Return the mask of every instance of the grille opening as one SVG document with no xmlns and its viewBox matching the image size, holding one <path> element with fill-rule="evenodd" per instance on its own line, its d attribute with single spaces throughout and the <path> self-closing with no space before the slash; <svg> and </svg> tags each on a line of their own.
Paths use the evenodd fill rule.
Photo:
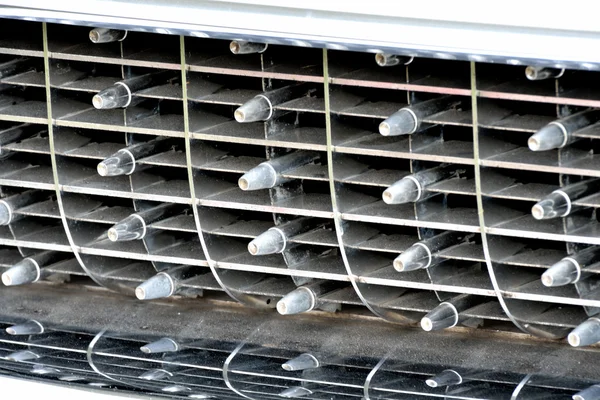
<svg viewBox="0 0 600 400">
<path fill-rule="evenodd" d="M 434 99 L 438 99 L 446 96 L 442 95 L 438 93 L 434 93 L 414 91 L 408 91 L 408 97 L 410 101 L 410 106 L 414 105 Z M 455 96 L 451 96 L 453 100 L 448 109 L 439 113 L 446 113 L 453 110 L 462 111 L 460 110 L 469 111 L 470 109 L 470 98 L 466 96 L 459 96 Z M 428 117 L 428 119 L 433 119 L 436 114 L 432 116 Z"/>
<path fill-rule="evenodd" d="M 81 61 L 68 61 L 52 59 L 50 65 L 51 70 L 50 79 L 52 87 L 89 92 L 98 92 L 110 86 L 116 82 L 122 79 L 122 67 L 116 64 L 98 63 L 92 63 Z"/>
<path fill-rule="evenodd" d="M 259 307 L 264 308 L 266 307 L 270 308 L 275 307 L 275 301 L 282 297 L 289 292 L 295 289 L 295 285 L 289 276 L 272 274 L 272 272 L 268 273 L 236 269 L 234 264 L 230 264 L 226 262 L 220 262 L 223 266 L 219 273 L 219 277 L 228 289 L 237 292 L 256 296 L 254 300 Z"/>
<path fill-rule="evenodd" d="M 112 110 L 96 110 L 92 104 L 93 93 L 75 91 L 63 89 L 55 89 L 52 94 L 52 102 L 53 114 L 55 119 L 67 122 L 77 122 L 91 124 L 88 126 L 83 125 L 82 127 L 94 128 L 93 124 L 119 126 L 123 126 L 123 111 L 118 109 Z"/>
<path fill-rule="evenodd" d="M 7 140 L 7 144 L 3 145 L 1 151 L 7 157 L 11 157 L 11 152 L 16 153 L 25 153 L 50 154 L 49 142 L 48 137 L 47 127 L 42 125 L 28 124 L 10 123 L 6 130 L 0 129 L 0 134 L 3 134 L 9 137 L 17 131 L 22 130 L 23 136 L 19 135 L 13 140 Z"/>
<path fill-rule="evenodd" d="M 330 89 L 331 107 L 333 112 L 340 115 L 381 118 L 385 118 L 408 104 L 408 92 L 398 90 L 364 87 L 359 87 L 348 85 L 332 85 Z"/>
<path fill-rule="evenodd" d="M 132 253 L 131 257 L 137 259 L 147 259 L 148 254 L 155 257 L 150 257 L 153 261 L 185 264 L 190 263 L 197 265 L 198 261 L 189 261 L 197 259 L 202 260 L 203 256 L 197 235 L 187 232 L 176 231 L 163 229 L 159 226 L 152 227 L 148 229 L 147 237 L 142 240 L 135 240 L 124 242 L 112 242 L 107 238 L 108 225 L 76 221 L 70 221 L 70 228 L 77 234 L 72 237 L 77 245 L 92 249 L 100 249 L 108 251 L 113 256 L 123 253 Z"/>
<path fill-rule="evenodd" d="M 176 268 L 180 266 L 173 264 L 153 264 L 149 262 L 130 259 L 124 259 L 101 256 L 82 255 L 89 267 L 90 271 L 94 277 L 102 282 L 110 288 L 131 291 L 131 295 L 134 288 L 150 278 L 160 271 L 164 271 L 168 268 Z M 202 297 L 219 298 L 221 289 L 209 269 L 204 266 L 194 266 L 187 279 L 179 280 L 173 297 Z"/>
<path fill-rule="evenodd" d="M 150 262 L 127 258 L 118 258 L 86 254 L 84 252 L 81 257 L 90 273 L 94 278 L 102 283 L 106 283 L 109 288 L 117 288 L 122 285 L 126 290 L 130 290 L 139 284 L 155 275 L 156 270 Z"/>
<path fill-rule="evenodd" d="M 138 96 L 143 97 L 165 99 L 174 100 L 172 99 L 180 100 L 182 99 L 181 90 L 181 74 L 177 71 L 167 71 L 162 68 L 157 68 L 130 66 L 124 66 L 122 75 L 126 80 L 148 74 L 161 73 L 160 78 L 157 78 L 156 84 L 151 87 L 136 92 Z"/>
<path fill-rule="evenodd" d="M 266 160 L 265 148 L 262 146 L 252 146 L 226 143 L 202 141 L 195 140 L 191 142 L 191 164 L 200 171 L 210 171 L 227 173 L 232 175 L 245 173 Z"/>
<path fill-rule="evenodd" d="M 178 177 L 181 175 L 182 169 L 186 168 L 185 153 L 185 145 L 182 139 L 173 139 L 167 144 L 171 146 L 165 151 L 160 151 L 154 154 L 136 160 L 136 170 L 139 165 L 141 171 L 143 166 L 152 166 L 161 167 L 165 170 L 169 168 L 173 169 L 173 175 Z M 129 144 L 136 144 L 146 141 L 131 140 Z"/>
<path fill-rule="evenodd" d="M 112 196 L 125 197 L 131 198 L 131 184 L 128 176 L 102 177 L 98 176 L 97 169 L 98 159 L 91 159 L 57 156 L 57 164 L 58 168 L 59 182 L 63 185 L 62 189 L 66 192 L 78 193 L 109 194 Z"/>
<path fill-rule="evenodd" d="M 73 193 L 63 193 L 62 198 L 65 212 L 69 220 L 88 222 L 92 222 L 100 224 L 115 224 L 134 212 L 134 208 L 131 199 L 126 199 L 117 197 L 101 196 L 94 196 L 85 194 Z"/>
<path fill-rule="evenodd" d="M 211 257 L 218 261 L 224 262 L 228 264 L 239 264 L 247 267 L 256 266 L 263 266 L 271 268 L 281 268 L 286 269 L 290 266 L 296 266 L 304 270 L 311 270 L 317 272 L 327 272 L 342 275 L 344 274 L 343 263 L 335 248 L 313 244 L 305 244 L 299 241 L 293 241 L 291 246 L 286 247 L 286 251 L 293 252 L 289 255 L 283 254 L 277 254 L 254 256 L 249 253 L 248 248 L 249 239 L 230 236 L 212 235 L 207 235 L 206 240 L 212 245 Z M 332 263 L 328 266 L 325 261 Z"/>
<path fill-rule="evenodd" d="M 267 161 L 264 146 L 257 146 L 222 144 L 217 142 L 195 141 L 192 144 L 192 163 L 202 171 L 216 171 L 240 175 L 247 172 L 261 163 Z M 285 178 L 291 179 L 324 180 L 327 174 L 326 169 L 326 155 L 321 153 L 319 158 L 312 163 L 307 164 L 294 169 L 284 171 L 281 175 Z M 296 151 L 296 150 L 285 151 L 284 149 L 274 148 L 271 151 L 270 159 L 274 159 Z"/>
<path fill-rule="evenodd" d="M 344 225 L 345 239 L 345 246 L 351 248 L 398 254 L 420 240 L 418 229 L 413 227 L 368 223 L 348 221 Z"/>
<path fill-rule="evenodd" d="M 183 131 L 183 106 L 180 101 L 160 100 L 150 99 L 140 103 L 133 107 L 128 108 L 126 112 L 126 123 L 128 125 L 157 133 L 160 131 L 176 132 L 178 133 Z"/>
<path fill-rule="evenodd" d="M 353 271 L 365 277 L 366 283 L 381 284 L 386 285 L 388 281 L 406 281 L 422 283 L 430 283 L 426 270 L 419 270 L 400 273 L 393 268 L 393 261 L 398 255 L 394 254 L 379 252 L 373 252 L 354 249 L 347 251 L 348 256 L 353 258 Z M 376 278 L 379 280 L 370 280 L 366 278 Z"/>
<path fill-rule="evenodd" d="M 497 264 L 495 267 L 500 277 L 499 282 L 504 289 L 516 292 L 526 292 L 530 294 L 553 296 L 572 298 L 578 298 L 577 292 L 574 285 L 566 285 L 558 287 L 547 287 L 541 284 L 541 271 L 537 268 L 532 268 L 521 266 L 517 268 L 513 265 L 509 265 Z"/>
<path fill-rule="evenodd" d="M 190 131 L 195 139 L 203 139 L 225 141 L 233 141 L 236 136 L 241 143 L 248 143 L 247 139 L 264 139 L 264 131 L 259 124 L 240 124 L 232 120 L 235 106 L 229 105 L 189 102 L 190 126 Z"/>
<path fill-rule="evenodd" d="M 433 291 L 413 289 L 408 289 L 400 287 L 389 287 L 367 284 L 361 284 L 360 289 L 363 296 L 368 299 L 369 304 L 388 310 L 398 311 L 402 311 L 402 315 L 409 320 L 411 325 L 417 325 L 425 314 L 435 308 L 439 303 L 439 299 Z"/>
<path fill-rule="evenodd" d="M 57 252 L 55 259 L 50 261 L 45 264 L 40 264 L 41 269 L 40 280 L 47 280 L 57 282 L 69 281 L 71 275 L 86 276 L 76 259 L 72 255 L 70 251 L 65 251 L 62 247 L 45 246 L 49 248 L 44 249 L 37 243 L 38 248 L 18 247 L 2 247 L 2 254 L 7 257 L 3 261 L 0 270 L 3 272 L 17 264 L 27 257 L 34 257 L 38 254 L 51 250 Z M 30 243 L 35 242 L 35 239 L 30 240 L 22 239 Z M 18 240 L 17 235 L 13 236 Z"/>
<path fill-rule="evenodd" d="M 453 286 L 460 288 L 469 288 L 485 290 L 492 290 L 492 286 L 487 271 L 485 264 L 479 263 L 460 262 L 450 260 L 440 264 L 430 267 L 429 274 L 432 284 Z"/>
<path fill-rule="evenodd" d="M 100 71 L 96 71 L 96 65 L 92 65 L 84 63 L 79 63 L 71 61 L 56 60 L 52 60 L 50 67 L 50 83 L 53 88 L 67 89 L 83 91 L 92 91 L 93 85 L 98 85 L 108 80 L 106 76 L 102 76 L 102 74 L 117 74 L 118 67 L 108 65 L 108 69 L 100 67 Z M 43 82 L 44 77 L 43 74 L 36 78 Z"/>
<path fill-rule="evenodd" d="M 472 132 L 469 128 L 457 126 L 441 126 L 437 125 L 412 138 L 411 148 L 412 152 L 423 155 L 434 156 L 441 161 L 466 163 L 472 156 Z"/>
<path fill-rule="evenodd" d="M 44 68 L 43 59 L 36 57 L 29 57 L 20 55 L 6 54 L 0 54 L 0 64 L 3 68 L 12 66 L 13 69 L 5 72 L 3 70 L 3 75 L 0 79 L 0 83 L 17 85 L 22 86 L 44 86 L 44 76 L 43 72 Z"/>
<path fill-rule="evenodd" d="M 229 173 L 225 174 L 213 171 L 202 171 L 195 174 L 196 195 L 204 205 L 229 208 L 235 208 L 235 204 L 253 204 L 273 209 L 268 191 L 262 190 L 243 192 L 238 186 L 239 173 Z M 279 186 L 293 190 L 293 196 L 277 202 L 277 206 L 281 209 L 280 213 L 292 213 L 301 215 L 322 216 L 324 212 L 330 211 L 331 205 L 324 202 L 329 194 L 329 186 L 327 182 L 315 181 L 307 179 L 296 179 L 292 181 Z M 299 212 L 284 210 L 286 209 L 299 209 Z M 324 216 L 329 218 L 329 212 Z"/>
<path fill-rule="evenodd" d="M 590 101 L 598 101 L 598 95 L 597 95 L 599 88 L 597 83 L 595 80 L 597 73 L 596 72 L 580 70 L 566 70 L 564 75 L 558 80 L 559 93 L 563 96 L 572 99 L 573 103 L 584 105 L 584 103 L 590 103 Z M 595 106 L 597 104 L 591 103 Z"/>
<path fill-rule="evenodd" d="M 0 173 L 4 180 L 5 185 L 36 188 L 52 189 L 53 185 L 52 173 L 50 163 L 50 157 L 36 154 L 21 152 L 14 152 L 10 157 L 0 161 L 0 165 L 2 172 Z"/>
<path fill-rule="evenodd" d="M 481 127 L 495 129 L 502 131 L 512 131 L 529 132 L 533 133 L 545 125 L 556 119 L 557 109 L 556 104 L 508 100 L 484 99 L 478 100 L 479 116 L 479 123 Z"/>
<path fill-rule="evenodd" d="M 377 136 L 390 142 L 400 141 L 402 139 L 407 139 L 407 137 L 384 137 L 378 134 L 378 127 L 381 121 L 379 118 L 363 118 L 359 116 L 347 115 L 341 115 L 339 116 L 335 115 L 331 117 L 335 121 L 334 129 L 332 133 L 335 137 L 336 130 L 339 130 L 339 136 L 337 144 L 343 144 L 345 140 L 344 133 L 345 130 L 357 130 L 356 134 L 361 133 L 365 136 L 371 133 L 377 133 Z"/>
<path fill-rule="evenodd" d="M 12 20 L 10 19 L 3 19 L 0 29 L 0 48 L 3 54 L 33 56 L 42 57 L 43 46 L 42 39 L 42 24 L 36 22 Z M 20 32 L 16 36 L 15 32 Z"/>
<path fill-rule="evenodd" d="M 41 132 L 47 129 L 47 126 L 40 124 L 28 124 L 20 122 L 6 121 L 0 121 L 0 132 L 2 132 L 18 127 L 29 127 L 33 130 L 39 130 L 39 132 Z M 4 149 L 6 145 L 3 145 Z"/>
<path fill-rule="evenodd" d="M 523 266 L 534 268 L 547 268 L 565 256 L 567 248 L 565 242 L 552 241 L 544 239 L 533 239 L 491 236 L 490 239 L 490 249 L 492 261 L 508 265 Z"/>
<path fill-rule="evenodd" d="M 194 102 L 241 106 L 244 103 L 262 92 L 262 80 L 258 78 L 242 77 L 242 76 L 211 73 L 189 72 L 187 76 L 188 92 L 188 99 Z"/>
<path fill-rule="evenodd" d="M 435 207 L 435 205 L 450 209 L 476 209 L 476 198 L 472 196 L 468 196 L 450 193 L 444 196 L 435 196 L 425 201 L 427 202 L 427 207 Z"/>
<path fill-rule="evenodd" d="M 530 158 L 529 164 L 550 164 L 550 162 L 558 159 L 558 150 L 550 150 L 542 152 L 531 152 L 527 146 L 527 141 L 530 135 L 524 132 L 516 131 L 502 131 L 487 129 L 480 129 L 480 139 L 482 142 L 482 158 L 488 159 L 494 158 L 500 160 L 511 160 L 511 156 L 515 154 L 523 157 L 526 153 Z"/>
<path fill-rule="evenodd" d="M 386 209 L 383 207 L 384 203 L 381 199 L 381 195 L 384 190 L 380 187 L 374 187 L 362 185 L 348 184 L 344 184 L 335 189 L 337 194 L 338 192 L 340 202 L 339 207 L 342 212 L 360 213 L 364 208 L 368 208 L 372 206 L 381 206 L 378 208 Z M 401 215 L 405 216 L 404 209 L 408 209 L 408 207 L 405 203 L 404 205 L 394 205 L 392 208 L 395 215 L 400 218 L 399 209 L 403 210 Z"/>
<path fill-rule="evenodd" d="M 285 147 L 301 149 L 313 149 L 322 151 L 326 151 L 326 140 L 325 121 L 323 116 L 317 113 L 303 112 L 290 112 L 272 121 L 267 126 L 266 136 L 268 141 L 266 144 L 276 147 Z"/>
<path fill-rule="evenodd" d="M 214 235 L 230 236 L 229 231 L 232 236 L 247 237 L 254 237 L 273 226 L 273 214 L 267 213 L 234 209 L 230 210 L 207 207 L 203 207 L 199 209 L 199 213 L 206 218 L 206 223 L 202 225 L 203 230 Z"/>
<path fill-rule="evenodd" d="M 10 207 L 10 217 L 9 224 L 13 224 L 18 223 L 19 219 L 26 216 L 33 217 L 39 217 L 60 219 L 60 215 L 54 191 L 38 190 L 31 191 L 32 189 L 3 186 L 0 189 L 2 200 L 14 196 L 23 196 L 31 199 L 20 204 L 18 203 L 12 203 Z"/>
<path fill-rule="evenodd" d="M 335 158 L 336 169 L 335 167 L 336 179 L 344 183 L 350 183 L 362 185 L 386 187 L 391 185 L 410 173 L 410 161 L 408 160 L 366 156 L 341 155 Z"/>
<path fill-rule="evenodd" d="M 507 305 L 515 317 L 522 320 L 535 322 L 537 324 L 546 326 L 549 328 L 565 328 L 574 327 L 578 325 L 586 319 L 585 307 L 573 304 L 579 302 L 578 298 L 576 294 L 569 296 L 573 292 L 563 289 L 558 291 L 556 296 L 549 297 L 541 295 L 537 290 L 537 286 L 533 280 L 529 283 L 522 283 L 528 280 L 523 276 L 519 274 L 513 280 L 502 278 L 499 282 L 505 289 L 507 296 Z M 561 293 L 567 295 L 561 297 Z M 568 333 L 568 329 L 564 334 Z"/>
<path fill-rule="evenodd" d="M 56 153 L 69 158 L 78 158 L 98 160 L 100 161 L 112 155 L 122 148 L 126 147 L 124 135 L 119 133 L 107 133 L 106 131 L 86 129 L 62 127 L 54 127 L 55 141 L 54 145 Z"/>
<path fill-rule="evenodd" d="M 33 87 L 5 84 L 0 92 L 0 109 L 4 115 L 11 116 L 15 118 L 20 117 L 37 118 L 39 119 L 47 117 L 45 95 L 45 89 L 38 87 Z"/>
<path fill-rule="evenodd" d="M 131 183 L 133 192 L 151 195 L 176 197 L 181 198 L 189 198 L 189 184 L 187 181 L 187 170 L 180 168 L 175 168 L 156 166 L 149 166 L 149 168 L 132 175 Z"/>
<path fill-rule="evenodd" d="M 270 45 L 264 53 L 263 59 L 265 71 L 267 74 L 271 73 L 275 74 L 274 77 L 280 76 L 293 75 L 295 79 L 302 81 L 304 77 L 307 81 L 309 76 L 317 78 L 322 76 L 322 51 L 319 49 L 287 46 L 275 45 Z M 320 82 L 316 78 L 315 81 Z"/>
<path fill-rule="evenodd" d="M 597 226 L 597 222 L 592 209 L 585 209 L 575 212 L 564 218 L 557 218 L 545 220 L 535 220 L 532 216 L 530 207 L 534 204 L 523 201 L 513 200 L 508 200 L 500 201 L 496 199 L 484 199 L 485 203 L 490 211 L 486 216 L 486 222 L 489 226 L 501 230 L 502 234 L 509 234 L 510 236 L 525 237 L 539 237 L 554 240 L 565 240 L 564 235 L 569 234 L 576 235 L 581 242 L 588 243 L 596 243 L 592 240 L 594 236 L 593 232 Z M 566 225 L 562 223 L 565 221 Z"/>
<path fill-rule="evenodd" d="M 408 65 L 408 81 L 414 85 L 440 87 L 463 88 L 468 88 L 470 79 L 470 70 L 469 63 L 464 61 L 447 60 L 426 58 L 415 58 L 413 62 Z M 417 86 L 414 90 L 419 91 Z"/>
<path fill-rule="evenodd" d="M 484 168 L 481 170 L 482 178 L 482 191 L 486 196 L 500 198 L 524 200 L 538 200 L 550 193 L 554 190 L 558 188 L 559 184 L 557 175 L 550 173 L 531 171 L 522 171 L 509 169 L 493 168 Z"/>
<path fill-rule="evenodd" d="M 47 24 L 48 42 L 48 48 L 52 55 L 52 59 L 75 60 L 88 60 L 93 59 L 96 61 L 115 63 L 121 58 L 121 42 L 105 43 L 96 46 L 91 43 L 89 37 L 89 31 L 93 28 L 71 25 L 51 24 Z"/>
<path fill-rule="evenodd" d="M 261 76 L 261 56 L 257 54 L 246 54 L 237 56 L 231 53 L 229 46 L 230 41 L 191 37 L 185 37 L 186 55 L 186 61 L 190 66 L 190 70 L 194 71 L 214 73 L 226 73 L 244 76 Z"/>
<path fill-rule="evenodd" d="M 527 220 L 533 225 L 535 222 L 534 218 L 530 215 L 531 211 L 531 207 L 535 203 L 516 200 L 507 200 L 501 201 L 497 199 L 489 199 L 485 199 L 489 204 L 491 209 L 496 208 L 500 208 L 503 214 L 497 212 L 490 216 L 490 220 L 485 222 L 493 226 L 499 224 L 505 221 L 509 221 L 522 216 L 528 216 Z M 554 220 L 546 220 L 544 221 L 537 221 L 543 223 L 550 222 Z M 498 220 L 494 220 L 497 216 Z"/>
<path fill-rule="evenodd" d="M 322 99 L 318 98 L 319 94 L 318 90 L 313 89 L 313 85 L 307 84 L 306 88 L 310 91 L 307 96 L 298 96 L 297 99 L 275 106 L 274 109 L 283 111 L 278 115 L 276 112 L 273 121 L 275 126 L 270 129 L 288 125 L 297 128 L 297 127 L 312 126 L 325 127 L 325 122 L 322 114 Z M 299 107 L 294 106 L 294 102 L 301 102 L 306 101 L 307 105 L 303 106 L 301 103 Z M 311 101 L 315 104 L 310 105 Z"/>
<path fill-rule="evenodd" d="M 477 85 L 480 90 L 493 91 L 495 96 L 503 94 L 512 94 L 516 97 L 523 95 L 548 96 L 555 96 L 557 89 L 557 83 L 556 79 L 533 80 L 529 80 L 526 75 L 526 66 L 522 65 L 517 66 L 497 64 L 488 64 L 484 63 L 477 66 Z"/>
<path fill-rule="evenodd" d="M 179 37 L 172 35 L 158 34 L 142 32 L 129 31 L 125 40 L 122 41 L 123 57 L 131 61 L 133 65 L 154 66 L 176 70 L 180 68 L 179 45 Z"/>
<path fill-rule="evenodd" d="M 375 54 L 371 53 L 348 51 L 341 51 L 331 50 L 328 55 L 329 63 L 329 74 L 333 77 L 348 80 L 376 81 L 380 79 L 384 79 L 394 82 L 406 82 L 406 68 L 401 65 L 383 69 L 376 64 L 375 58 Z"/>
<path fill-rule="evenodd" d="M 469 135 L 472 131 L 463 127 L 460 127 L 444 125 L 439 127 L 439 132 L 432 128 L 431 135 L 440 134 L 441 138 L 443 142 L 451 142 L 455 141 L 464 142 L 472 142 L 472 135 L 473 134 Z"/>
</svg>

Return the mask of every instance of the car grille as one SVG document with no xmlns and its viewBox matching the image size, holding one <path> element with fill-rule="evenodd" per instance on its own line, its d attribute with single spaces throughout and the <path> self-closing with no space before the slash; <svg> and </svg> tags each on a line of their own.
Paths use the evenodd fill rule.
<svg viewBox="0 0 600 400">
<path fill-rule="evenodd" d="M 599 177 L 597 124 L 574 133 L 579 140 L 560 149 L 532 153 L 526 140 L 543 126 L 562 117 L 600 105 L 600 92 L 593 81 L 598 72 L 569 70 L 558 79 L 528 81 L 523 63 L 516 65 L 417 57 L 406 65 L 379 67 L 371 53 L 270 44 L 262 54 L 231 54 L 229 40 L 129 31 L 125 40 L 94 45 L 88 38 L 90 27 L 2 19 L 0 30 L 0 64 L 23 56 L 33 64 L 32 69 L 0 79 L 0 136 L 21 126 L 37 133 L 1 147 L 0 188 L 3 198 L 34 189 L 44 192 L 42 200 L 16 210 L 16 221 L 0 228 L 0 272 L 41 251 L 59 251 L 61 259 L 45 269 L 44 280 L 75 287 L 98 285 L 133 297 L 135 288 L 158 273 L 189 265 L 192 272 L 179 282 L 172 304 L 222 300 L 272 310 L 281 298 L 299 286 L 335 282 L 319 299 L 318 311 L 359 321 L 375 316 L 392 323 L 418 327 L 423 317 L 442 303 L 468 297 L 470 306 L 460 308 L 456 332 L 466 338 L 478 332 L 523 332 L 546 339 L 561 339 L 599 310 L 597 267 L 586 270 L 592 275 L 576 285 L 545 287 L 539 278 L 545 270 L 563 258 L 590 245 L 598 245 L 597 194 L 573 202 L 578 209 L 566 217 L 538 221 L 531 216 L 531 207 L 552 191 L 587 178 Z M 379 134 L 378 125 L 399 109 L 442 96 L 454 96 L 454 107 L 425 117 L 426 130 L 409 135 L 386 137 Z M 261 163 L 301 150 L 314 152 L 313 161 L 282 173 L 285 183 L 269 190 L 242 191 L 237 179 Z M 396 272 L 392 261 L 414 243 L 445 232 L 460 232 L 468 238 L 440 251 L 440 264 L 412 272 Z M 403 176 L 441 166 L 460 171 L 428 187 L 428 197 L 418 202 L 391 206 L 382 200 L 382 192 Z M 110 110 L 95 110 L 91 97 L 118 81 L 156 71 L 172 71 L 171 77 L 160 84 L 134 93 L 131 106 Z M 149 224 L 150 234 L 138 241 L 111 242 L 106 230 L 131 214 L 163 204 L 182 205 L 178 215 Z M 132 175 L 99 177 L 96 165 L 124 147 L 158 138 L 171 138 L 167 150 L 139 159 Z M 234 110 L 263 92 L 299 84 L 303 94 L 273 106 L 275 117 L 265 122 L 237 123 Z M 252 256 L 247 244 L 263 232 L 297 218 L 307 218 L 313 228 L 290 238 L 290 246 L 281 254 Z"/>
</svg>

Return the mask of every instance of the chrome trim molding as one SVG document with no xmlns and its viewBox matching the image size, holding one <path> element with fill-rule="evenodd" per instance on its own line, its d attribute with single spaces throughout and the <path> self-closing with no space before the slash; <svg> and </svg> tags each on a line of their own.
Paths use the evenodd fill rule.
<svg viewBox="0 0 600 400">
<path fill-rule="evenodd" d="M 390 7 L 384 1 L 345 5 L 343 10 L 339 4 L 319 4 L 315 1 L 293 2 L 283 5 L 270 1 L 181 0 L 176 2 L 161 0 L 146 1 L 134 0 L 96 0 L 80 2 L 61 0 L 46 2 L 31 0 L 0 1 L 0 17 L 72 24 L 103 26 L 170 34 L 227 39 L 240 39 L 278 44 L 346 50 L 393 53 L 424 57 L 507 63 L 521 65 L 544 65 L 561 68 L 599 70 L 600 54 L 588 50 L 600 47 L 600 29 L 575 6 L 569 10 L 555 9 L 543 13 L 523 11 L 514 16 L 509 5 L 504 6 L 507 12 L 489 13 L 483 5 L 470 5 L 469 13 L 461 12 L 460 8 L 440 4 L 436 7 Z M 519 9 L 530 7 L 519 2 Z M 542 18 L 528 18 L 535 14 Z"/>
</svg>

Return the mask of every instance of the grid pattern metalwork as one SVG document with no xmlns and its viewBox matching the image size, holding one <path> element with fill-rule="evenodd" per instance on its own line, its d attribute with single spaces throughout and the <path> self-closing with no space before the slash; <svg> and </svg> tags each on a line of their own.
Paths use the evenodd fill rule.
<svg viewBox="0 0 600 400">
<path fill-rule="evenodd" d="M 30 188 L 48 191 L 48 200 L 20 210 L 23 218 L 0 231 L 2 269 L 39 249 L 72 253 L 74 258 L 49 267 L 54 279 L 65 280 L 86 275 L 108 288 L 131 294 L 137 285 L 173 264 L 197 266 L 199 274 L 183 284 L 181 295 L 192 297 L 219 291 L 246 305 L 271 308 L 284 294 L 313 279 L 341 281 L 345 287 L 322 297 L 323 309 L 347 309 L 361 314 L 359 305 L 392 322 L 413 324 L 440 303 L 462 293 L 477 296 L 479 305 L 460 312 L 467 326 L 512 330 L 513 324 L 529 333 L 558 339 L 598 310 L 600 305 L 592 277 L 584 287 L 545 288 L 539 278 L 544 269 L 584 244 L 599 245 L 596 195 L 577 202 L 583 209 L 569 217 L 536 222 L 528 211 L 533 203 L 556 188 L 585 177 L 599 177 L 596 125 L 576 133 L 583 139 L 564 149 L 533 153 L 525 146 L 528 136 L 547 123 L 582 108 L 600 106 L 600 89 L 594 86 L 595 71 L 570 71 L 562 78 L 536 82 L 526 81 L 521 66 L 426 58 L 417 58 L 407 66 L 379 68 L 368 53 L 272 45 L 262 54 L 232 55 L 227 41 L 131 31 L 123 42 L 95 45 L 88 42 L 86 27 L 5 20 L 0 31 L 1 58 L 29 57 L 40 65 L 36 70 L 0 80 L 0 126 L 5 130 L 24 123 L 40 127 L 39 136 L 3 147 L 14 155 L 0 161 L 0 183 L 4 195 Z M 383 189 L 407 174 L 442 164 L 460 165 L 465 172 L 460 177 L 437 183 L 428 189 L 439 194 L 416 204 L 390 206 L 380 200 Z M 456 96 L 461 106 L 429 117 L 425 122 L 434 126 L 425 132 L 404 137 L 381 137 L 375 127 L 402 106 L 442 95 Z M 258 192 L 243 192 L 235 184 L 240 175 L 260 163 L 287 151 L 318 151 L 320 160 L 285 174 L 290 182 L 277 188 Z M 392 259 L 420 239 L 448 230 L 470 233 L 473 239 L 439 254 L 448 261 L 431 269 L 400 274 L 392 268 Z M 135 210 L 158 203 L 181 203 L 188 212 L 153 225 L 156 235 L 139 242 L 113 243 L 104 238 L 107 228 Z M 172 82 L 136 93 L 136 104 L 125 109 L 96 111 L 91 104 L 92 95 L 122 78 L 154 70 L 172 70 Z M 253 257 L 246 250 L 248 241 L 272 226 L 297 215 L 320 220 L 320 228 L 292 239 L 297 247 L 280 255 Z M 128 176 L 99 178 L 94 165 L 126 145 L 157 137 L 173 138 L 172 150 L 139 161 L 139 170 Z M 275 106 L 282 116 L 264 123 L 240 124 L 233 120 L 233 110 L 254 96 L 272 88 L 299 83 L 309 86 L 309 95 Z"/>
</svg>

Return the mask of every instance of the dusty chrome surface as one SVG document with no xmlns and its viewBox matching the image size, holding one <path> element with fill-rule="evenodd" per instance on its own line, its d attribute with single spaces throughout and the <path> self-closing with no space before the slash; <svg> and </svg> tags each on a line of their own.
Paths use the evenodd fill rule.
<svg viewBox="0 0 600 400">
<path fill-rule="evenodd" d="M 582 352 L 547 341 L 528 342 L 519 335 L 493 334 L 472 334 L 466 342 L 462 334 L 423 333 L 413 328 L 393 328 L 387 324 L 369 319 L 332 318 L 320 315 L 290 319 L 269 312 L 191 301 L 143 303 L 104 291 L 92 291 L 83 287 L 60 288 L 49 285 L 35 287 L 0 289 L 0 298 L 5 305 L 0 315 L 0 369 L 3 375 L 16 376 L 75 387 L 113 389 L 115 393 L 162 394 L 176 398 L 231 398 L 274 399 L 287 389 L 306 388 L 315 394 L 309 398 L 369 399 L 428 398 L 463 399 L 505 399 L 516 393 L 515 399 L 546 398 L 565 398 L 594 384 L 599 374 L 595 351 Z M 28 335 L 9 335 L 4 329 L 33 319 L 45 328 L 44 332 Z M 282 364 L 302 354 L 310 354 L 318 363 L 296 371 L 283 369 Z M 459 382 L 433 387 L 425 381 L 449 369 L 462 378 Z M 146 353 L 140 350 L 144 345 L 165 339 L 178 344 L 167 352 Z M 10 361 L 11 354 L 25 350 L 35 354 L 40 358 L 21 362 Z M 67 306 L 62 300 L 65 296 L 71 300 Z"/>
</svg>

